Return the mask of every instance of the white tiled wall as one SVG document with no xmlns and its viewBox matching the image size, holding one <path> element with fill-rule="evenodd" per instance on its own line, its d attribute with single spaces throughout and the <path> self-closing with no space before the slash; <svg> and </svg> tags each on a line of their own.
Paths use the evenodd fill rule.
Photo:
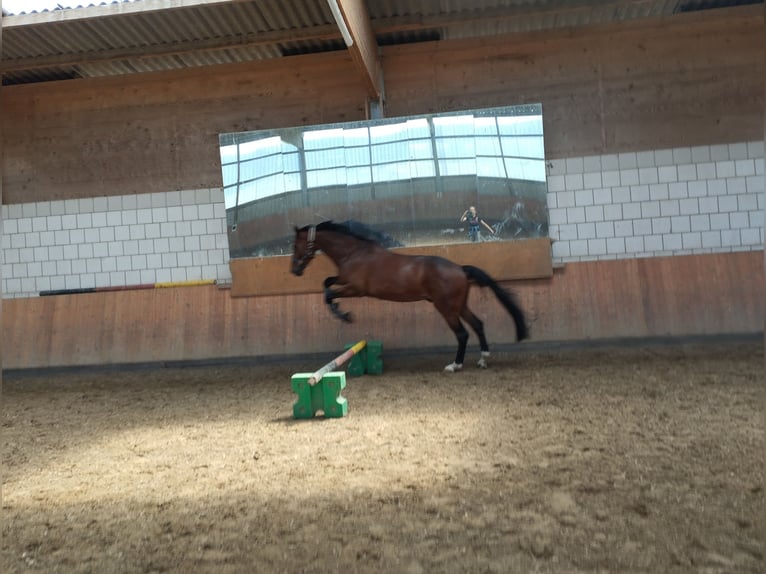
<svg viewBox="0 0 766 574">
<path fill-rule="evenodd" d="M 7 205 L 2 206 L 2 244 L 3 250 L 2 287 L 4 298 L 37 296 L 43 290 L 134 285 L 159 282 L 177 282 L 206 279 L 230 281 L 228 240 L 226 234 L 223 192 L 219 189 L 194 190 Z"/>
<path fill-rule="evenodd" d="M 559 262 L 764 249 L 764 143 L 759 141 L 552 160 L 549 164 L 548 185 L 549 219 L 554 261 Z M 197 190 L 8 205 L 2 205 L 3 297 L 35 297 L 41 290 L 115 286 L 208 279 L 231 281 L 223 191 L 203 189 Z"/>
<path fill-rule="evenodd" d="M 642 151 L 643 152 L 571 158 L 549 162 L 548 187 L 549 219 L 554 261 L 559 262 L 764 249 L 764 142 L 741 143 Z"/>
</svg>

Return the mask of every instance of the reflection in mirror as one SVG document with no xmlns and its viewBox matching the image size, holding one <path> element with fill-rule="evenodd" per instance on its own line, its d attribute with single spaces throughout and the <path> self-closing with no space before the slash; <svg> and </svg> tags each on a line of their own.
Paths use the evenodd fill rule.
<svg viewBox="0 0 766 574">
<path fill-rule="evenodd" d="M 518 106 L 336 124 L 225 134 L 220 135 L 220 150 L 231 257 L 256 257 L 291 254 L 294 227 L 329 220 L 361 223 L 389 238 L 391 245 L 412 246 L 469 241 L 495 241 L 548 236 L 548 223 L 542 111 L 540 103 Z"/>
</svg>

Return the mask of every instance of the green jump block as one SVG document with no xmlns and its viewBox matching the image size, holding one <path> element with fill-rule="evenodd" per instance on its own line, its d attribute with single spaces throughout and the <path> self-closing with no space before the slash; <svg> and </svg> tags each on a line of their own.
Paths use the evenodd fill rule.
<svg viewBox="0 0 766 574">
<path fill-rule="evenodd" d="M 382 343 L 379 341 L 368 341 L 365 347 L 350 359 L 346 369 L 349 376 L 360 376 L 364 374 L 382 374 L 383 370 L 382 351 Z M 345 350 L 351 348 L 353 344 L 346 344 Z"/>
<path fill-rule="evenodd" d="M 346 398 L 341 396 L 341 392 L 346 386 L 345 372 L 329 372 L 316 385 L 312 386 L 307 383 L 314 373 L 297 373 L 292 376 L 291 381 L 293 391 L 299 396 L 293 407 L 294 418 L 301 419 L 313 418 L 320 409 L 327 418 L 340 418 L 346 415 L 348 411 L 348 406 Z"/>
<path fill-rule="evenodd" d="M 383 374 L 382 343 L 379 341 L 368 341 L 365 349 L 366 353 L 365 360 L 365 372 L 369 374 Z"/>
<path fill-rule="evenodd" d="M 352 357 L 347 364 L 346 371 L 349 376 L 356 377 L 363 375 L 365 372 L 366 347 L 365 347 Z M 349 344 L 345 346 L 344 350 L 347 350 L 354 345 Z"/>
</svg>

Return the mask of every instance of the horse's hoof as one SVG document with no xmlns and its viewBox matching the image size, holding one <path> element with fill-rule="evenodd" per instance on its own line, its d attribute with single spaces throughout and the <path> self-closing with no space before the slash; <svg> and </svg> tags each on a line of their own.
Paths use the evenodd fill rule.
<svg viewBox="0 0 766 574">
<path fill-rule="evenodd" d="M 445 367 L 444 370 L 446 372 L 455 372 L 461 370 L 463 366 L 462 364 L 458 364 L 454 362 Z"/>
<path fill-rule="evenodd" d="M 486 359 L 491 354 L 487 351 L 482 351 L 481 353 L 481 357 L 477 363 L 477 364 L 480 368 L 485 369 L 487 368 L 487 364 Z"/>
</svg>

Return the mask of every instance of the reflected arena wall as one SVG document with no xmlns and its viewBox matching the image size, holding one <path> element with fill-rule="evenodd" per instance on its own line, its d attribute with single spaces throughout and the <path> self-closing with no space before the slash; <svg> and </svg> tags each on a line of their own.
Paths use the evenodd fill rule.
<svg viewBox="0 0 766 574">
<path fill-rule="evenodd" d="M 241 257 L 283 254 L 291 247 L 293 227 L 324 219 L 361 221 L 389 234 L 406 246 L 467 240 L 467 226 L 458 220 L 469 205 L 477 205 L 484 220 L 492 225 L 506 220 L 507 226 L 500 235 L 505 239 L 521 238 L 529 236 L 539 237 L 539 233 L 520 233 L 519 225 L 510 219 L 514 206 L 521 202 L 524 208 L 523 215 L 528 229 L 547 231 L 546 182 L 482 178 L 477 187 L 477 176 L 442 177 L 438 187 L 434 178 L 377 183 L 373 186 L 338 186 L 331 188 L 312 188 L 308 193 L 297 191 L 255 201 L 227 209 L 227 219 L 230 230 L 236 221 L 236 230 L 228 233 L 234 257 Z"/>
</svg>

